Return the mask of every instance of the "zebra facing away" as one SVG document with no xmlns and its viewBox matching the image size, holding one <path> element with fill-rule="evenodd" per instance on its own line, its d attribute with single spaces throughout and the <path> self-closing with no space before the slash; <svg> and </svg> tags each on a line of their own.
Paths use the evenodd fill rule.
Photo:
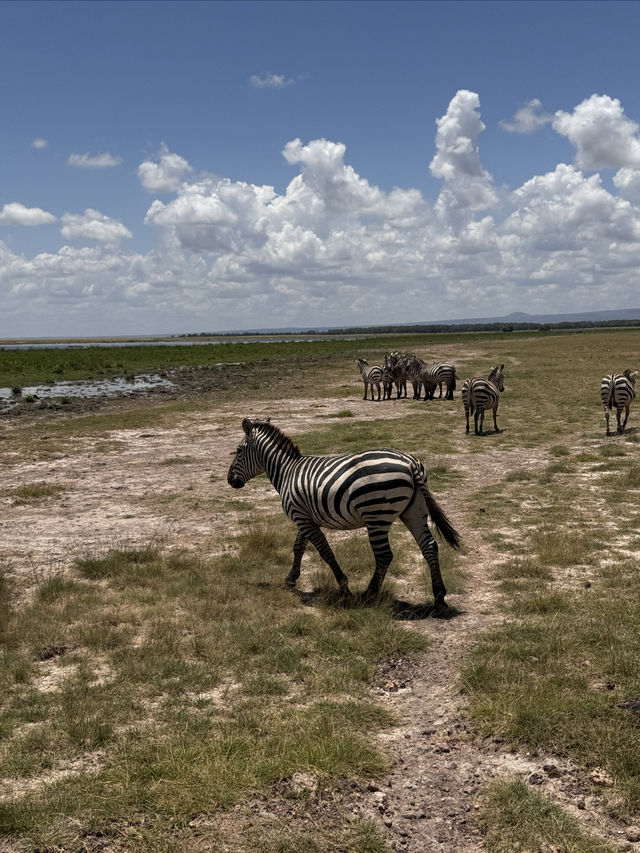
<svg viewBox="0 0 640 853">
<path fill-rule="evenodd" d="M 369 385 L 371 386 L 371 399 L 373 402 L 373 391 L 375 385 L 377 388 L 377 400 L 380 401 L 381 395 L 381 384 L 383 380 L 383 370 L 380 366 L 376 365 L 369 366 L 365 359 L 356 359 L 359 366 L 360 372 L 364 385 L 364 395 L 363 399 L 367 400 L 367 393 Z"/>
<path fill-rule="evenodd" d="M 455 365 L 447 363 L 436 363 L 429 365 L 425 365 L 419 375 L 425 391 L 425 400 L 434 399 L 435 388 L 439 387 L 439 398 L 442 398 L 442 389 L 443 383 L 446 387 L 445 400 L 453 400 L 453 393 L 456 388 L 456 381 L 457 377 Z"/>
<path fill-rule="evenodd" d="M 497 411 L 500 397 L 500 393 L 504 391 L 503 372 L 504 364 L 493 368 L 487 380 L 480 378 L 467 379 L 462 383 L 461 394 L 465 411 L 466 423 L 466 433 L 469 433 L 469 414 L 474 413 L 474 426 L 476 435 L 482 434 L 485 411 L 491 409 L 493 413 L 493 418 L 495 431 L 499 432 L 497 421 Z"/>
<path fill-rule="evenodd" d="M 416 457 L 398 450 L 383 449 L 328 456 L 303 456 L 292 440 L 271 422 L 245 419 L 241 422 L 245 436 L 238 447 L 228 473 L 228 483 L 234 488 L 240 488 L 257 474 L 265 473 L 280 496 L 284 512 L 297 525 L 297 534 L 293 548 L 293 564 L 285 582 L 290 589 L 295 588 L 301 569 L 301 561 L 308 543 L 312 544 L 331 569 L 343 594 L 350 596 L 348 581 L 321 529 L 345 530 L 366 527 L 375 560 L 375 569 L 364 595 L 365 601 L 377 596 L 393 556 L 388 537 L 391 524 L 399 517 L 414 537 L 429 566 L 435 607 L 444 609 L 446 591 L 440 572 L 437 544 L 428 526 L 429 515 L 441 536 L 453 547 L 459 547 L 459 536 L 430 491 L 423 465 Z"/>
<path fill-rule="evenodd" d="M 629 414 L 630 405 L 635 396 L 635 378 L 638 372 L 627 369 L 621 374 L 609 374 L 602 378 L 600 392 L 605 414 L 607 436 L 611 435 L 609 424 L 609 412 L 615 408 L 617 420 L 617 432 L 621 434 L 625 429 Z M 623 409 L 625 413 L 624 421 L 621 423 Z"/>
</svg>

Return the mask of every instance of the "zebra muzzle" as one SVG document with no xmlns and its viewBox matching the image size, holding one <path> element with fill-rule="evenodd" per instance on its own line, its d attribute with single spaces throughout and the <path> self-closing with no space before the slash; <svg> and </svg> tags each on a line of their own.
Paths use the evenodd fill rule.
<svg viewBox="0 0 640 853">
<path fill-rule="evenodd" d="M 244 480 L 243 480 L 237 476 L 230 473 L 227 479 L 230 486 L 235 489 L 241 489 L 245 484 Z"/>
</svg>

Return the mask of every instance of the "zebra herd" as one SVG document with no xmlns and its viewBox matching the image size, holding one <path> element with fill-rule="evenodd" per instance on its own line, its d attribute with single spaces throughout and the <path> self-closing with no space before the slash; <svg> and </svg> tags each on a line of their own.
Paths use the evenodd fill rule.
<svg viewBox="0 0 640 853">
<path fill-rule="evenodd" d="M 453 393 L 456 388 L 457 375 L 455 366 L 449 363 L 440 362 L 428 364 L 414 355 L 401 354 L 396 351 L 384 355 L 384 366 L 371 365 L 364 359 L 356 359 L 364 385 L 364 399 L 368 399 L 368 389 L 371 388 L 371 400 L 374 401 L 374 387 L 377 388 L 377 401 L 381 400 L 381 385 L 383 389 L 383 399 L 391 399 L 394 384 L 397 398 L 407 395 L 407 381 L 411 381 L 414 399 L 432 400 L 438 387 L 440 399 L 445 386 L 445 400 L 453 400 Z M 490 410 L 493 414 L 494 429 L 498 432 L 497 413 L 500 393 L 504 391 L 503 365 L 493 367 L 487 379 L 475 377 L 464 381 L 461 389 L 466 421 L 466 432 L 469 433 L 469 416 L 473 413 L 475 433 L 482 434 L 485 412 Z"/>
<path fill-rule="evenodd" d="M 246 418 L 242 422 L 244 437 L 238 447 L 227 475 L 228 484 L 237 490 L 258 474 L 265 473 L 280 495 L 284 511 L 297 527 L 292 566 L 286 578 L 286 586 L 295 588 L 300 574 L 302 558 L 309 542 L 332 570 L 343 596 L 351 596 L 347 579 L 321 529 L 347 530 L 366 527 L 375 560 L 375 568 L 364 595 L 364 601 L 377 596 L 393 556 L 389 543 L 389 529 L 398 517 L 414 537 L 429 567 L 436 611 L 446 608 L 446 590 L 441 576 L 437 544 L 428 524 L 429 517 L 439 534 L 453 547 L 459 547 L 460 536 L 429 489 L 423 464 L 414 456 L 398 450 L 381 449 L 326 456 L 303 456 L 292 440 L 271 422 Z M 415 399 L 433 399 L 435 387 L 446 388 L 445 399 L 452 399 L 457 379 L 455 366 L 443 363 L 427 365 L 416 357 L 393 352 L 386 355 L 383 367 L 358 360 L 367 398 L 368 387 L 377 387 L 379 401 L 381 384 L 388 399 L 395 384 L 397 397 L 407 394 L 407 381 L 411 382 Z M 493 368 L 487 379 L 474 377 L 463 382 L 461 388 L 468 434 L 470 414 L 474 415 L 475 434 L 482 434 L 485 412 L 491 411 L 496 432 L 498 403 L 504 387 L 503 364 Z M 610 411 L 616 410 L 618 433 L 623 433 L 628 419 L 637 373 L 627 369 L 623 373 L 609 374 L 602 379 L 601 392 L 608 436 Z"/>
<path fill-rule="evenodd" d="M 356 359 L 364 385 L 364 399 L 368 399 L 368 389 L 371 388 L 371 400 L 374 401 L 374 387 L 377 388 L 377 401 L 381 400 L 381 385 L 383 389 L 382 399 L 391 399 L 394 384 L 398 398 L 407 396 L 407 379 L 412 383 L 414 399 L 434 400 L 435 389 L 439 388 L 439 397 L 442 397 L 443 384 L 446 388 L 445 399 L 452 400 L 457 378 L 455 365 L 447 363 L 427 364 L 417 356 L 392 352 L 385 355 L 383 366 L 369 364 L 365 359 Z M 475 377 L 464 381 L 460 390 L 465 411 L 466 433 L 470 432 L 469 423 L 470 414 L 474 416 L 474 428 L 477 435 L 482 435 L 485 412 L 492 411 L 494 428 L 498 433 L 497 414 L 500 393 L 504 391 L 503 365 L 493 367 L 487 379 Z M 639 371 L 626 370 L 622 373 L 608 374 L 602 378 L 600 392 L 605 414 L 607 436 L 611 435 L 609 420 L 611 411 L 616 410 L 618 434 L 624 433 L 629 415 L 630 405 L 635 396 L 635 379 Z"/>
</svg>

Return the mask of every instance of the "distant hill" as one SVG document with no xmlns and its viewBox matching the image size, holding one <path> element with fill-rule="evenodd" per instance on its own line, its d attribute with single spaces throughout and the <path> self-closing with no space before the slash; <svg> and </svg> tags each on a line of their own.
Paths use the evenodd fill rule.
<svg viewBox="0 0 640 853">
<path fill-rule="evenodd" d="M 433 319 L 417 321 L 411 323 L 375 324 L 358 326 L 352 325 L 336 327 L 320 326 L 265 328 L 228 331 L 221 334 L 302 334 L 312 332 L 324 333 L 346 331 L 353 332 L 357 330 L 362 332 L 388 330 L 401 331 L 405 328 L 409 331 L 421 326 L 479 326 L 501 324 L 505 325 L 534 324 L 564 324 L 568 323 L 593 324 L 608 324 L 616 321 L 633 320 L 640 322 L 640 308 L 619 309 L 558 314 L 530 314 L 523 312 L 514 312 L 507 315 L 481 318 L 467 318 L 447 320 L 437 320 Z M 200 333 L 203 335 L 212 333 Z"/>
</svg>

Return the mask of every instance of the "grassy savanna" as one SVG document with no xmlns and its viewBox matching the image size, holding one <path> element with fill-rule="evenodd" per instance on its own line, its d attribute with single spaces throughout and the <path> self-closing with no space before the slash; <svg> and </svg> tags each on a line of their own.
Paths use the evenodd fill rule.
<svg viewBox="0 0 640 853">
<path fill-rule="evenodd" d="M 310 553 L 302 572 L 315 594 L 300 598 L 281 588 L 294 535 L 274 493 L 266 499 L 256 480 L 239 496 L 204 467 L 202 489 L 147 494 L 142 505 L 162 518 L 168 504 L 184 517 L 209 511 L 222 520 L 223 546 L 209 556 L 179 539 L 145 547 L 96 548 L 89 533 L 84 547 L 70 551 L 63 571 L 32 573 L 28 590 L 9 555 L 1 580 L 0 620 L 1 672 L 0 831 L 16 849 L 106 850 L 386 851 L 385 830 L 354 810 L 349 787 L 383 776 L 393 760 L 375 734 L 401 722 L 392 718 L 370 690 L 384 661 L 400 657 L 436 663 L 430 623 L 394 620 L 393 600 L 408 590 L 417 601 L 429 601 L 430 590 L 420 555 L 405 530 L 393 530 L 394 561 L 383 599 L 376 607 L 343 608 L 335 597 L 333 578 Z M 12 476 L 0 497 L 8 513 L 49 513 L 83 484 L 54 481 L 41 472 L 18 484 L 22 465 L 77 456 L 116 465 L 130 435 L 174 429 L 186 434 L 204 418 L 221 426 L 229 450 L 240 440 L 242 416 L 271 416 L 284 430 L 299 412 L 295 399 L 326 402 L 294 436 L 304 453 L 319 453 L 392 445 L 417 453 L 426 465 L 431 486 L 460 529 L 465 542 L 482 542 L 483 563 L 469 544 L 460 555 L 441 547 L 444 577 L 458 607 L 458 625 L 473 612 L 476 571 L 495 588 L 492 627 L 467 637 L 468 650 L 459 673 L 447 673 L 467 691 L 472 735 L 498 735 L 519 751 L 573 761 L 585 796 L 597 798 L 606 814 L 633 823 L 640 805 L 638 731 L 640 638 L 638 409 L 633 405 L 626 435 L 606 438 L 598 387 L 603 373 L 640 365 L 640 333 L 634 330 L 556 334 L 447 335 L 296 344 L 238 345 L 245 357 L 222 347 L 150 348 L 142 367 L 128 349 L 104 352 L 131 373 L 165 369 L 195 357 L 206 373 L 208 361 L 246 361 L 241 379 L 188 398 L 123 400 L 86 415 L 65 411 L 3 419 L 2 462 Z M 364 403 L 354 357 L 361 354 L 372 363 L 394 348 L 457 364 L 460 380 L 505 362 L 505 388 L 498 414 L 500 433 L 466 437 L 458 388 L 455 401 Z M 607 850 L 550 800 L 506 776 L 480 793 L 480 822 L 488 850 Z M 331 539 L 356 591 L 364 587 L 372 568 L 369 547 L 363 532 Z M 177 479 L 204 458 L 195 442 L 150 459 L 147 464 Z M 36 382 L 24 351 L 0 384 Z"/>
</svg>

